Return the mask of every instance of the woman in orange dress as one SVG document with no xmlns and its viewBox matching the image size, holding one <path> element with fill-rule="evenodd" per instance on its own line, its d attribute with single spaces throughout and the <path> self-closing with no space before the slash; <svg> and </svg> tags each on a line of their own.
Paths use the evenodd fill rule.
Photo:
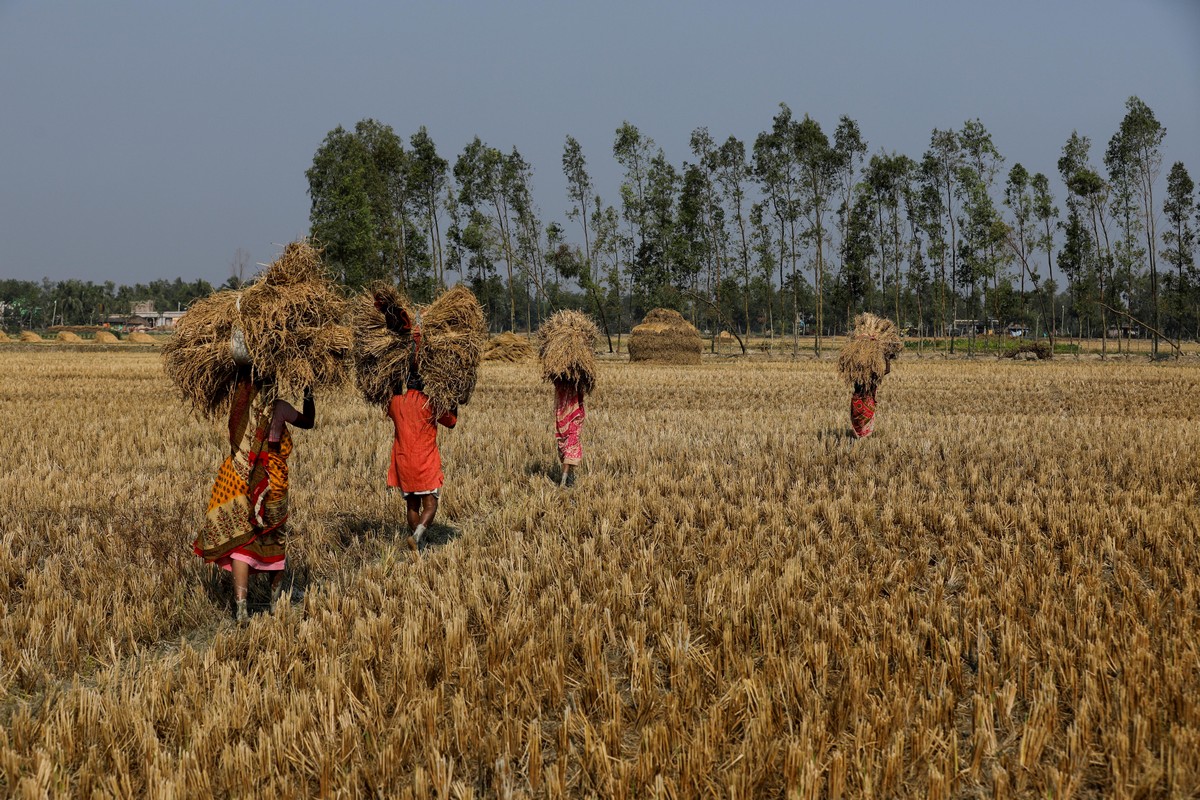
<svg viewBox="0 0 1200 800">
<path fill-rule="evenodd" d="M 284 400 L 273 399 L 270 390 L 243 372 L 235 389 L 229 420 L 230 454 L 219 467 L 202 527 L 193 545 L 194 552 L 208 562 L 233 573 L 236 619 L 241 623 L 249 619 L 246 604 L 249 575 L 261 573 L 271 574 L 272 606 L 281 595 L 282 577 L 286 564 L 285 545 L 288 510 L 288 460 L 293 448 L 287 425 L 310 430 L 315 422 L 315 405 L 311 394 L 307 392 L 300 412 Z"/>
</svg>

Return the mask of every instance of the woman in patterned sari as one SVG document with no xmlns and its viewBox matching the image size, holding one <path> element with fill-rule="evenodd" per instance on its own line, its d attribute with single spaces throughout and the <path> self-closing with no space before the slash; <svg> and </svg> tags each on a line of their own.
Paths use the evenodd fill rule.
<svg viewBox="0 0 1200 800">
<path fill-rule="evenodd" d="M 584 402 L 584 393 L 577 384 L 562 380 L 555 380 L 555 439 L 562 468 L 561 487 L 573 487 L 575 480 L 575 471 L 581 463 L 583 454 L 580 436 L 586 417 Z"/>
<path fill-rule="evenodd" d="M 873 433 L 873 421 L 875 416 L 877 383 L 864 384 L 856 382 L 853 388 L 850 412 L 852 427 L 856 438 L 865 438 Z M 890 358 L 886 362 L 885 375 L 890 373 Z"/>
<path fill-rule="evenodd" d="M 247 621 L 246 597 L 250 573 L 271 573 L 272 605 L 279 599 L 286 560 L 284 548 L 288 510 L 288 459 L 293 448 L 287 425 L 311 430 L 315 419 L 315 406 L 311 393 L 306 393 L 301 413 L 285 401 L 273 399 L 270 388 L 250 379 L 248 372 L 242 372 L 235 390 L 229 420 L 230 454 L 219 468 L 201 530 L 193 546 L 194 552 L 207 561 L 233 573 L 236 620 Z"/>
</svg>

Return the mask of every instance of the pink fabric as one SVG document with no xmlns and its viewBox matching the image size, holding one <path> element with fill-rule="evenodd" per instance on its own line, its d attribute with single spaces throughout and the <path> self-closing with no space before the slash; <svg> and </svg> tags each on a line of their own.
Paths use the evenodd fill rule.
<svg viewBox="0 0 1200 800">
<path fill-rule="evenodd" d="M 231 554 L 218 558 L 213 562 L 226 571 L 232 571 L 232 561 L 236 560 L 248 564 L 252 572 L 271 572 L 284 570 L 286 561 L 284 558 L 274 562 L 262 561 L 249 554 L 236 549 Z"/>
<path fill-rule="evenodd" d="M 582 460 L 582 447 L 580 435 L 586 416 L 583 398 L 575 385 L 555 383 L 555 437 L 560 459 L 564 465 L 579 465 Z"/>
</svg>

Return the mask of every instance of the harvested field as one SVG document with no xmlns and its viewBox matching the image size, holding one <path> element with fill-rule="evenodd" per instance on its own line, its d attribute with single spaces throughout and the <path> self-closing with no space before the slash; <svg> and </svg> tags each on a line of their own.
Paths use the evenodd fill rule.
<svg viewBox="0 0 1200 800">
<path fill-rule="evenodd" d="M 416 561 L 389 538 L 401 510 L 382 494 L 392 426 L 348 389 L 317 394 L 318 428 L 294 434 L 291 567 L 308 591 L 302 603 L 236 628 L 229 620 L 228 585 L 188 550 L 224 450 L 219 427 L 189 415 L 163 380 L 154 351 L 0 350 L 0 427 L 11 469 L 0 471 L 4 521 L 0 559 L 0 793 L 12 796 L 606 796 L 1075 797 L 1196 796 L 1200 791 L 1200 560 L 1195 365 L 1049 360 L 1032 370 L 1005 359 L 908 361 L 881 386 L 875 435 L 857 443 L 848 438 L 848 394 L 831 361 L 650 366 L 600 360 L 580 485 L 564 494 L 549 479 L 557 463 L 545 389 L 528 365 L 485 364 L 457 429 L 439 436 L 447 479 L 433 545 Z M 105 398 L 105 413 L 75 421 L 81 386 Z"/>
</svg>

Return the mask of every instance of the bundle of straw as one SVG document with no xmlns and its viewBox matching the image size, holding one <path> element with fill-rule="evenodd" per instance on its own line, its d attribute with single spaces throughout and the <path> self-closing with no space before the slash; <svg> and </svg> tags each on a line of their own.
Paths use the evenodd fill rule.
<svg viewBox="0 0 1200 800">
<path fill-rule="evenodd" d="M 0 343 L 7 343 L 11 341 L 11 340 L 8 336 L 4 331 L 0 331 Z"/>
<path fill-rule="evenodd" d="M 491 338 L 488 342 L 482 355 L 482 361 L 498 361 L 514 363 L 523 361 L 533 354 L 533 347 L 527 337 L 510 332 L 505 332 Z"/>
<path fill-rule="evenodd" d="M 354 301 L 351 312 L 351 326 L 353 333 L 352 359 L 355 382 L 364 399 L 373 405 L 387 405 L 393 395 L 404 392 L 409 375 L 413 341 L 410 324 L 414 317 L 405 297 L 397 288 L 385 283 L 379 283 L 369 288 Z"/>
<path fill-rule="evenodd" d="M 80 343 L 84 340 L 75 333 L 70 331 L 59 331 L 56 336 L 56 340 L 63 343 Z"/>
<path fill-rule="evenodd" d="M 139 344 L 156 344 L 157 340 L 152 336 L 143 332 L 135 332 L 130 334 L 127 338 L 128 342 Z"/>
<path fill-rule="evenodd" d="M 195 301 L 177 324 L 175 334 L 163 347 L 164 369 L 186 400 L 203 414 L 216 415 L 223 409 L 236 382 L 238 368 L 231 345 L 234 331 L 240 331 L 254 376 L 265 381 L 276 396 L 296 398 L 311 389 L 341 384 L 347 378 L 346 359 L 353 343 L 349 328 L 341 324 L 347 304 L 339 289 L 321 266 L 318 252 L 305 241 L 291 242 L 255 283 L 240 292 L 226 290 Z"/>
<path fill-rule="evenodd" d="M 43 341 L 40 335 L 32 331 L 22 331 L 18 339 L 22 342 L 39 342 Z"/>
<path fill-rule="evenodd" d="M 112 333 L 108 331 L 97 331 L 94 336 L 94 342 L 102 344 L 114 344 L 119 342 L 119 339 Z"/>
<path fill-rule="evenodd" d="M 703 343 L 696 328 L 677 312 L 669 309 L 657 308 L 646 314 L 642 323 L 632 329 L 629 340 L 630 360 L 674 364 L 700 364 L 703 347 Z"/>
<path fill-rule="evenodd" d="M 538 332 L 538 353 L 542 368 L 542 379 L 551 382 L 564 382 L 578 386 L 580 393 L 589 394 L 594 390 L 596 378 L 595 348 L 599 339 L 599 331 L 590 317 L 580 311 L 564 310 L 556 313 L 544 322 Z"/>
<path fill-rule="evenodd" d="M 200 413 L 215 417 L 224 408 L 235 385 L 238 370 L 230 345 L 232 333 L 239 316 L 237 308 L 238 293 L 226 290 L 195 300 L 176 324 L 175 333 L 162 348 L 164 371 L 185 399 Z"/>
<path fill-rule="evenodd" d="M 857 385 L 873 389 L 878 386 L 886 372 L 890 361 L 899 356 L 903 348 L 897 327 L 891 320 L 863 312 L 854 318 L 854 328 L 838 358 L 838 371 L 849 386 Z"/>
<path fill-rule="evenodd" d="M 460 285 L 447 291 L 433 301 L 421 314 L 421 344 L 417 358 L 417 364 L 432 410 L 439 416 L 459 405 L 467 405 L 474 390 L 483 347 L 487 339 L 487 332 L 482 309 L 472 292 L 464 286 Z"/>
</svg>

